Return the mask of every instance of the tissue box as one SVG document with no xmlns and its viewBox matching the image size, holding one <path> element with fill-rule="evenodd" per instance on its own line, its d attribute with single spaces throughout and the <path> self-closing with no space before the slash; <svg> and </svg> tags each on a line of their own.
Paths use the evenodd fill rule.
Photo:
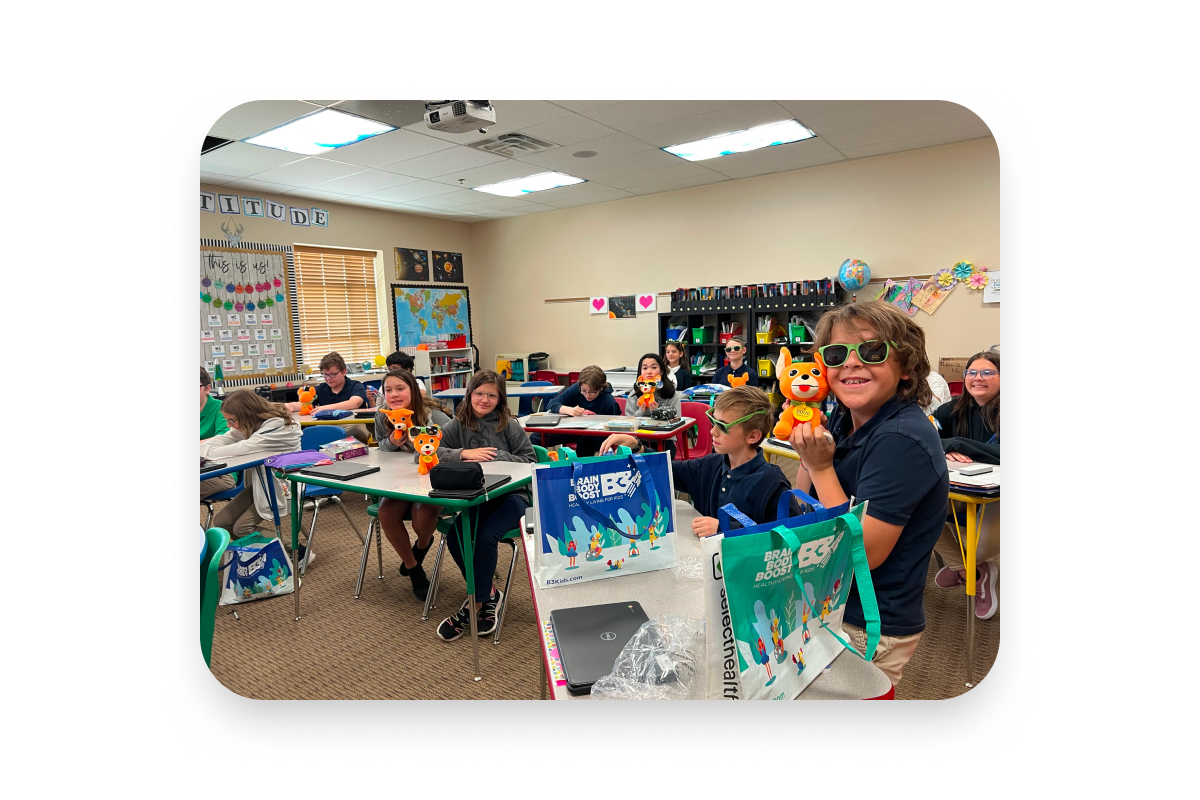
<svg viewBox="0 0 1200 800">
<path fill-rule="evenodd" d="M 369 451 L 368 447 L 353 437 L 347 437 L 327 444 L 321 447 L 319 451 L 328 458 L 332 460 L 344 460 L 367 455 Z"/>
</svg>

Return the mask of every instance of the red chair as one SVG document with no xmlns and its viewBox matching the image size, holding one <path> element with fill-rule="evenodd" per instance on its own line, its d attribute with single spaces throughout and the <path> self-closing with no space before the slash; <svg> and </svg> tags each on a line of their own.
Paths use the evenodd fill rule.
<svg viewBox="0 0 1200 800">
<path fill-rule="evenodd" d="M 689 446 L 689 451 L 686 459 L 677 454 L 675 460 L 681 461 L 691 460 L 705 456 L 712 452 L 711 423 L 706 414 L 710 407 L 707 403 L 692 401 L 681 401 L 681 416 L 696 418 L 697 443 L 693 446 Z"/>
<path fill-rule="evenodd" d="M 963 392 L 964 388 L 964 381 L 950 381 L 948 383 L 950 390 L 951 396 L 954 397 L 960 396 Z"/>
<path fill-rule="evenodd" d="M 569 386 L 573 385 L 579 381 L 580 376 L 580 372 L 576 371 L 568 372 L 568 380 L 567 385 Z"/>
<path fill-rule="evenodd" d="M 626 400 L 628 398 L 622 397 L 614 397 L 614 399 L 618 405 L 620 409 L 620 413 L 624 414 L 625 410 Z"/>
<path fill-rule="evenodd" d="M 533 375 L 531 380 L 536 381 L 546 381 L 550 385 L 559 385 L 558 375 L 555 372 L 547 370 L 538 370 Z"/>
</svg>

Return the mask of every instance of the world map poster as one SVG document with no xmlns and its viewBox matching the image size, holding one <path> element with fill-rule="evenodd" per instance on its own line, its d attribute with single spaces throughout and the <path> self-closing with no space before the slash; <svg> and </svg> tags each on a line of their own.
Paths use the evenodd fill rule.
<svg viewBox="0 0 1200 800">
<path fill-rule="evenodd" d="M 392 284 L 395 309 L 396 341 L 398 347 L 413 347 L 422 344 L 463 335 L 469 345 L 471 339 L 471 333 L 468 291 L 466 287 L 440 287 Z"/>
</svg>

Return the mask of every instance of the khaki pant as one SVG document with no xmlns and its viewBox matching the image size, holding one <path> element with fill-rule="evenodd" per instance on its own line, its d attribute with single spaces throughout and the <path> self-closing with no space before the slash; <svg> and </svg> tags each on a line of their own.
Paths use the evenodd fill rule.
<svg viewBox="0 0 1200 800">
<path fill-rule="evenodd" d="M 1000 551 L 1000 502 L 985 504 L 976 553 L 976 563 L 993 562 L 998 564 Z M 941 556 L 947 567 L 956 570 L 964 569 L 963 554 L 952 522 L 947 522 L 935 547 L 936 552 Z M 966 546 L 967 527 L 961 521 L 958 526 L 958 532 L 962 538 L 962 548 Z M 965 505 L 960 502 L 954 502 L 956 509 L 961 512 Z"/>
<path fill-rule="evenodd" d="M 268 535 L 274 535 L 274 526 L 273 521 L 259 516 L 254 505 L 252 488 L 248 486 L 214 515 L 213 526 L 226 530 L 232 539 L 237 539 L 248 535 L 257 530 Z"/>
<path fill-rule="evenodd" d="M 233 473 L 220 476 L 200 481 L 200 500 L 204 500 L 214 494 L 232 489 L 236 484 Z"/>
<path fill-rule="evenodd" d="M 900 682 L 904 667 L 911 658 L 918 644 L 922 633 L 905 636 L 881 636 L 872 661 L 889 679 L 894 687 Z M 865 653 L 867 638 L 866 633 L 863 629 L 844 623 L 843 630 L 849 637 L 851 642 L 861 653 Z"/>
<path fill-rule="evenodd" d="M 368 444 L 370 439 L 370 433 L 365 425 L 360 424 L 356 425 L 348 425 L 343 427 L 347 435 L 352 437 L 364 444 Z"/>
</svg>

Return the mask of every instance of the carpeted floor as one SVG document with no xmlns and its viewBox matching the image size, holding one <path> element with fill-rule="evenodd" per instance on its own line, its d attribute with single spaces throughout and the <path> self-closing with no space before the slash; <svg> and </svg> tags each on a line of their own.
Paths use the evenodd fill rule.
<svg viewBox="0 0 1200 800">
<path fill-rule="evenodd" d="M 342 515 L 328 504 L 320 513 L 314 561 L 302 586 L 302 620 L 294 622 L 292 596 L 237 606 L 239 620 L 224 606 L 217 610 L 211 670 L 220 682 L 239 695 L 261 699 L 538 699 L 542 672 L 535 622 L 523 557 L 517 565 L 499 646 L 481 638 L 482 683 L 472 681 L 470 640 L 443 643 L 433 632 L 442 619 L 460 606 L 465 596 L 465 583 L 446 553 L 437 609 L 425 623 L 420 620 L 422 605 L 411 592 L 409 579 L 398 575 L 399 558 L 384 540 L 384 579 L 379 581 L 374 545 L 361 599 L 352 597 L 362 546 Z M 926 592 L 928 626 L 895 694 L 900 699 L 940 699 L 964 693 L 966 602 L 964 592 L 935 588 L 931 567 Z M 976 625 L 976 681 L 989 671 L 998 651 L 1000 615 Z M 345 494 L 346 508 L 365 533 L 368 518 L 362 496 Z M 509 566 L 509 547 L 500 547 L 500 586 Z M 436 547 L 425 560 L 431 570 Z"/>
</svg>

